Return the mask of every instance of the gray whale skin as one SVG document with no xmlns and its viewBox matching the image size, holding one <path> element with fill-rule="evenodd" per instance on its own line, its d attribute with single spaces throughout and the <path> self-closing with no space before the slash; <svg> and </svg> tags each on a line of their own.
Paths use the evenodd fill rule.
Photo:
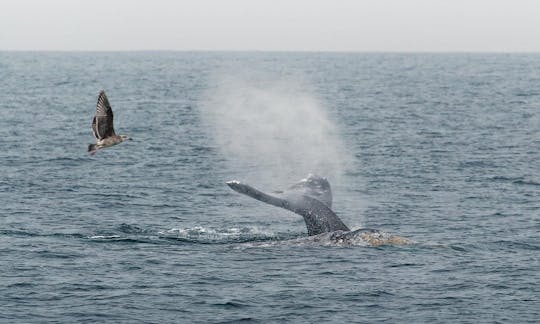
<svg viewBox="0 0 540 324">
<path fill-rule="evenodd" d="M 227 182 L 228 186 L 235 191 L 271 205 L 291 211 L 302 216 L 306 224 L 309 236 L 320 235 L 326 233 L 333 233 L 330 237 L 340 241 L 358 237 L 372 245 L 393 244 L 408 244 L 410 240 L 397 236 L 388 235 L 378 230 L 363 228 L 352 231 L 346 226 L 332 210 L 332 194 L 329 182 L 324 178 L 310 173 L 306 178 L 301 180 L 284 191 L 270 194 L 261 191 L 251 186 L 235 180 Z"/>
</svg>

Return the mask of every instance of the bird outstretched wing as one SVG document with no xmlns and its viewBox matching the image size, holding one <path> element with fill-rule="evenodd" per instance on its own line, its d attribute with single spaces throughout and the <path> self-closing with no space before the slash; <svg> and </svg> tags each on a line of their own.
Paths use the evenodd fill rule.
<svg viewBox="0 0 540 324">
<path fill-rule="evenodd" d="M 96 110 L 96 114 L 93 120 L 92 125 L 92 129 L 95 137 L 99 140 L 115 135 L 113 124 L 113 113 L 107 97 L 103 89 L 99 94 Z"/>
</svg>

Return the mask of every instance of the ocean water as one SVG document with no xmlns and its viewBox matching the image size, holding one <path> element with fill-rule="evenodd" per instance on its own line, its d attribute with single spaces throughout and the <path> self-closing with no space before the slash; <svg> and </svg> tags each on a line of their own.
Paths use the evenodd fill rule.
<svg viewBox="0 0 540 324">
<path fill-rule="evenodd" d="M 421 54 L 150 52 L 130 53 L 0 52 L 0 322 L 9 323 L 122 323 L 331 322 L 364 323 L 387 322 L 536 323 L 540 316 L 540 54 Z M 301 217 L 232 192 L 224 182 L 237 178 L 267 191 L 283 189 L 311 172 L 327 177 L 333 188 L 335 212 L 350 228 L 370 227 L 411 239 L 415 243 L 406 246 L 356 244 L 346 246 L 303 241 L 307 231 Z M 87 145 L 95 140 L 90 129 L 99 90 L 105 88 L 114 111 L 116 133 L 131 135 L 133 140 L 88 156 Z"/>
</svg>

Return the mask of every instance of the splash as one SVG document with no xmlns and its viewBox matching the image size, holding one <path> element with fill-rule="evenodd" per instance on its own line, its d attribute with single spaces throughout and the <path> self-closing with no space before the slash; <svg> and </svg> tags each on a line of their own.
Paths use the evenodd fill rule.
<svg viewBox="0 0 540 324">
<path fill-rule="evenodd" d="M 253 242 L 284 239 L 280 234 L 264 231 L 258 228 L 247 227 L 241 228 L 216 228 L 194 227 L 192 228 L 174 228 L 166 231 L 162 231 L 158 233 L 161 238 L 193 243 L 204 244 L 227 244 L 234 243 Z"/>
<path fill-rule="evenodd" d="M 238 77 L 214 77 L 213 87 L 208 90 L 200 107 L 201 116 L 206 128 L 230 164 L 234 173 L 229 176 L 254 181 L 260 185 L 269 185 L 279 188 L 297 181 L 310 172 L 326 177 L 331 181 L 338 182 L 342 175 L 346 166 L 352 159 L 345 149 L 336 126 L 331 120 L 322 102 L 309 91 L 309 86 L 300 81 L 276 79 L 270 76 L 255 73 L 245 74 Z"/>
</svg>

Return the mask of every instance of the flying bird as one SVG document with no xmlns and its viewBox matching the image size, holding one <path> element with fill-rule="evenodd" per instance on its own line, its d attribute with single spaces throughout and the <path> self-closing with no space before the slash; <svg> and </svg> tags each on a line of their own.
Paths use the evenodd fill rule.
<svg viewBox="0 0 540 324">
<path fill-rule="evenodd" d="M 120 143 L 126 140 L 132 140 L 128 135 L 116 135 L 113 126 L 113 113 L 107 97 L 104 91 L 102 89 L 99 94 L 96 110 L 96 114 L 93 119 L 92 126 L 93 133 L 96 139 L 96 144 L 89 144 L 88 148 L 88 152 L 92 155 L 96 153 L 100 149 L 112 146 Z"/>
</svg>

